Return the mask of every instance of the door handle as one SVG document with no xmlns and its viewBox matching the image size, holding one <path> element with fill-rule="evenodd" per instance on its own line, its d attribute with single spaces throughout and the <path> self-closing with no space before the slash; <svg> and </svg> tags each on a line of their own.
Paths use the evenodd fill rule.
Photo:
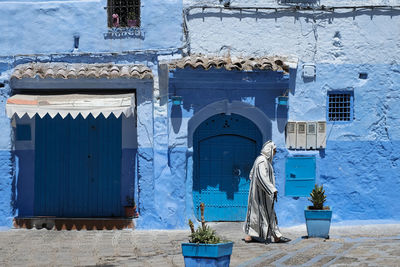
<svg viewBox="0 0 400 267">
<path fill-rule="evenodd" d="M 235 168 L 233 171 L 233 175 L 236 176 L 240 176 L 241 174 L 241 170 L 239 168 Z"/>
</svg>

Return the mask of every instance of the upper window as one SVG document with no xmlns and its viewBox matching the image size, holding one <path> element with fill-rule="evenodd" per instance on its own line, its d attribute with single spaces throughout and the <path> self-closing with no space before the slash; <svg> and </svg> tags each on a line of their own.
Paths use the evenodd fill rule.
<svg viewBox="0 0 400 267">
<path fill-rule="evenodd" d="M 328 121 L 353 121 L 353 91 L 333 91 L 328 93 Z"/>
<path fill-rule="evenodd" d="M 115 27 L 119 28 L 124 27 L 140 27 L 140 0 L 108 0 L 108 4 L 107 8 L 108 12 L 108 27 Z"/>
</svg>

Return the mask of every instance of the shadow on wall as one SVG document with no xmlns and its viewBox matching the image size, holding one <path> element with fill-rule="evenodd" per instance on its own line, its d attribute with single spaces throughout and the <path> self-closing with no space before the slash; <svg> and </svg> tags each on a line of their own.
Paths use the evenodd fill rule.
<svg viewBox="0 0 400 267">
<path fill-rule="evenodd" d="M 193 13 L 197 10 L 191 10 L 192 14 L 188 15 L 188 22 L 192 19 L 202 19 L 216 17 L 220 18 L 221 20 L 224 18 L 236 18 L 240 20 L 244 18 L 264 19 L 275 20 L 286 17 L 295 17 L 295 21 L 301 18 L 312 21 L 316 18 L 316 15 L 310 12 L 292 11 L 264 11 L 260 9 L 258 10 L 246 10 L 246 12 L 242 12 L 238 9 L 237 12 L 232 12 L 232 10 L 228 10 L 229 13 L 224 13 L 217 9 L 210 9 L 206 12 L 199 8 L 197 13 Z M 336 18 L 347 18 L 352 17 L 354 21 L 354 19 L 359 16 L 370 16 L 372 20 L 374 16 L 388 16 L 392 17 L 400 15 L 400 10 L 396 9 L 379 9 L 369 10 L 365 9 L 361 10 L 357 9 L 359 10 L 355 10 L 335 12 L 330 11 L 322 14 L 318 14 L 318 20 L 326 20 L 330 23 Z"/>
<path fill-rule="evenodd" d="M 18 217 L 25 216 L 33 216 L 34 190 L 34 177 L 32 177 L 32 170 L 34 170 L 34 150 L 22 150 L 13 152 L 15 168 L 13 183 L 12 186 L 12 203 L 13 213 L 18 215 Z"/>
<path fill-rule="evenodd" d="M 202 121 L 196 128 L 193 137 L 193 192 L 200 194 L 204 190 L 215 190 L 225 193 L 217 196 L 230 201 L 236 198 L 235 194 L 244 190 L 248 185 L 248 178 L 251 167 L 262 146 L 263 137 L 269 139 L 272 135 L 272 121 L 277 120 L 279 131 L 284 131 L 286 122 L 288 118 L 288 109 L 284 106 L 277 106 L 277 98 L 285 93 L 289 87 L 289 76 L 283 72 L 271 71 L 254 71 L 250 72 L 230 71 L 223 69 L 210 69 L 210 70 L 186 68 L 174 70 L 170 72 L 169 86 L 171 111 L 170 116 L 172 126 L 174 133 L 183 138 L 188 136 L 183 122 L 197 114 Z M 183 102 L 179 105 L 172 105 L 172 95 L 181 97 Z M 203 119 L 203 109 L 207 106 L 211 107 L 205 113 Z M 254 121 L 258 121 L 257 125 L 264 127 L 260 130 Z M 243 105 L 236 105 L 237 101 Z M 225 114 L 226 110 L 231 114 Z"/>
<path fill-rule="evenodd" d="M 277 116 L 277 123 L 278 131 L 281 133 L 285 132 L 286 126 L 288 119 L 288 107 L 284 105 L 277 105 L 277 112 L 276 110 Z"/>
<path fill-rule="evenodd" d="M 14 151 L 11 156 L 10 160 L 12 163 L 11 176 L 12 174 L 11 193 L 11 207 L 12 213 L 13 215 L 17 214 L 18 204 L 19 203 L 17 199 L 17 184 L 19 180 L 18 162 L 19 162 L 18 156 L 17 156 Z"/>
<path fill-rule="evenodd" d="M 293 6 L 302 6 L 306 7 L 313 6 L 318 6 L 320 5 L 320 1 L 318 0 L 278 0 L 278 1 L 280 5 Z"/>
<path fill-rule="evenodd" d="M 172 105 L 171 112 L 171 121 L 174 133 L 177 134 L 180 130 L 182 123 L 182 109 L 180 105 Z"/>
<path fill-rule="evenodd" d="M 178 133 L 182 122 L 181 117 L 190 117 L 195 114 L 208 105 L 220 101 L 227 100 L 230 102 L 237 101 L 249 104 L 249 108 L 256 107 L 264 113 L 269 118 L 273 121 L 278 120 L 279 130 L 283 132 L 287 120 L 288 112 L 287 107 L 277 106 L 276 101 L 277 97 L 283 95 L 289 86 L 289 79 L 282 72 L 266 71 L 245 72 L 220 70 L 207 70 L 186 68 L 175 71 L 174 76 L 170 81 L 169 88 L 175 94 L 181 96 L 183 100 L 183 105 L 179 106 L 172 106 L 171 112 L 171 116 L 174 132 Z M 268 136 L 270 137 L 273 129 L 269 128 Z"/>
</svg>

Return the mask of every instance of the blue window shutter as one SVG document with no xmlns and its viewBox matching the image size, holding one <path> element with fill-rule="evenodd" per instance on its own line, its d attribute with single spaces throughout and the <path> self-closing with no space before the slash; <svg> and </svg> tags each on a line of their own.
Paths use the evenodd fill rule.
<svg viewBox="0 0 400 267">
<path fill-rule="evenodd" d="M 285 171 L 286 175 L 285 188 L 285 195 L 288 196 L 298 197 L 303 196 L 308 196 L 314 187 L 315 183 L 316 171 L 316 161 L 315 157 L 291 157 L 286 159 L 286 166 Z"/>
<path fill-rule="evenodd" d="M 29 124 L 17 124 L 16 129 L 16 140 L 19 141 L 30 141 L 31 139 L 31 128 Z"/>
</svg>

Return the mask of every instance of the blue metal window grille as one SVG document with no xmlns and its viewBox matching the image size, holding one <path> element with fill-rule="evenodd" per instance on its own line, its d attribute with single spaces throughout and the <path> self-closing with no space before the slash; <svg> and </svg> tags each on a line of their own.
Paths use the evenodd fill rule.
<svg viewBox="0 0 400 267">
<path fill-rule="evenodd" d="M 328 111 L 327 113 L 328 117 L 328 121 L 344 121 L 344 122 L 353 120 L 353 92 L 335 91 L 337 92 L 328 92 Z"/>
<path fill-rule="evenodd" d="M 140 27 L 140 0 L 108 0 L 107 8 L 108 18 L 108 27 L 114 27 L 118 28 L 123 27 Z"/>
<path fill-rule="evenodd" d="M 17 124 L 16 129 L 16 140 L 19 141 L 30 141 L 31 139 L 31 128 L 29 124 Z"/>
</svg>

